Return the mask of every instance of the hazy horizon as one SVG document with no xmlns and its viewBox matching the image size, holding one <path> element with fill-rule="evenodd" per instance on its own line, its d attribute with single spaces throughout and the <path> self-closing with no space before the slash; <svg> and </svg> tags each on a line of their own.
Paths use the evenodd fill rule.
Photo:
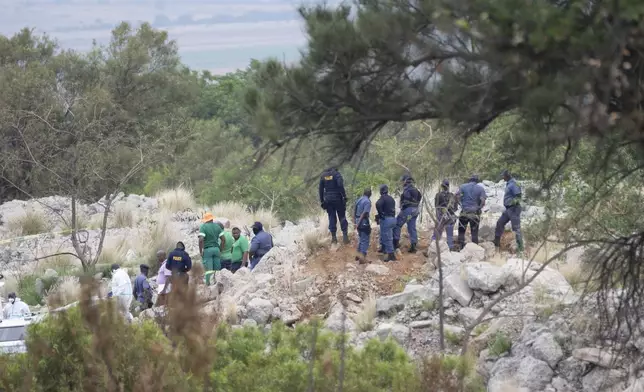
<svg viewBox="0 0 644 392">
<path fill-rule="evenodd" d="M 153 0 L 0 0 L 3 11 L 0 15 L 0 34 L 10 37 L 25 27 L 32 28 L 39 34 L 45 33 L 59 42 L 61 47 L 83 51 L 90 49 L 94 39 L 100 43 L 108 42 L 111 30 L 123 20 L 137 25 L 147 21 L 154 27 L 168 31 L 170 38 L 177 41 L 182 59 L 191 68 L 222 74 L 246 67 L 251 58 L 262 59 L 274 56 L 289 62 L 299 59 L 299 50 L 306 42 L 303 26 L 295 8 L 304 2 L 291 0 L 185 0 L 179 1 Z M 340 1 L 327 1 L 327 3 L 337 3 Z"/>
</svg>

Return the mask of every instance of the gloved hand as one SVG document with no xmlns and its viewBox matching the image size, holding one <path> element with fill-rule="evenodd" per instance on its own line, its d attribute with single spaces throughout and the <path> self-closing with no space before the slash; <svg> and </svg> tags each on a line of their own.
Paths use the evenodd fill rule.
<svg viewBox="0 0 644 392">
<path fill-rule="evenodd" d="M 320 204 L 322 209 L 326 209 L 326 205 L 325 202 L 321 202 L 321 204 Z"/>
</svg>

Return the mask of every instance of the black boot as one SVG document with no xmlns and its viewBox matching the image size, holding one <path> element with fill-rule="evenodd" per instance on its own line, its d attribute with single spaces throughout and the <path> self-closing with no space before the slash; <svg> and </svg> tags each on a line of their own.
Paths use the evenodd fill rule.
<svg viewBox="0 0 644 392">
<path fill-rule="evenodd" d="M 393 240 L 394 251 L 395 250 L 400 248 L 399 240 Z"/>
<path fill-rule="evenodd" d="M 336 233 L 331 233 L 332 237 L 332 244 L 337 244 L 337 238 Z"/>
<path fill-rule="evenodd" d="M 378 253 L 382 254 L 386 253 L 383 246 L 381 245 L 379 249 L 378 248 Z"/>
<path fill-rule="evenodd" d="M 494 241 L 493 241 L 495 246 L 497 249 L 500 248 L 500 238 L 499 236 L 495 236 Z"/>
<path fill-rule="evenodd" d="M 386 262 L 395 261 L 397 260 L 395 254 L 396 253 L 389 253 L 386 259 L 385 260 Z"/>
<path fill-rule="evenodd" d="M 343 243 L 345 244 L 349 244 L 348 232 L 347 234 L 347 232 L 343 232 Z"/>
<path fill-rule="evenodd" d="M 416 253 L 417 249 L 416 248 L 416 244 L 414 243 L 412 243 L 409 250 L 409 253 Z"/>
</svg>

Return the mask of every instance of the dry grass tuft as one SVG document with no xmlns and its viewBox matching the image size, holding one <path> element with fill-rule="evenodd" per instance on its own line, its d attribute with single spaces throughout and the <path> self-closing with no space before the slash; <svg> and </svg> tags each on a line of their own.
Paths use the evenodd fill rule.
<svg viewBox="0 0 644 392">
<path fill-rule="evenodd" d="M 276 216 L 268 210 L 264 209 L 260 209 L 253 211 L 247 206 L 240 203 L 230 201 L 226 201 L 215 204 L 210 208 L 203 209 L 204 211 L 210 211 L 217 217 L 221 217 L 229 219 L 232 225 L 246 225 L 250 226 L 253 222 L 258 221 L 262 223 L 266 229 L 269 229 L 276 226 L 279 222 Z"/>
<path fill-rule="evenodd" d="M 128 250 L 128 242 L 126 237 L 106 237 L 102 251 L 98 258 L 97 264 L 110 265 L 114 263 L 123 264 L 125 256 Z"/>
<path fill-rule="evenodd" d="M 34 235 L 48 232 L 51 228 L 51 224 L 47 220 L 44 213 L 42 211 L 35 209 L 27 209 L 22 214 L 10 218 L 7 223 L 8 227 L 12 233 L 18 236 L 23 236 Z"/>
<path fill-rule="evenodd" d="M 304 247 L 307 253 L 307 255 L 311 255 L 327 247 L 327 243 L 326 238 L 320 230 L 310 232 L 306 233 L 303 237 L 303 241 Z"/>
<path fill-rule="evenodd" d="M 137 223 L 137 212 L 134 206 L 126 203 L 120 203 L 115 205 L 113 209 L 114 213 L 112 219 L 112 227 L 117 228 L 125 228 L 134 227 Z"/>
<path fill-rule="evenodd" d="M 57 281 L 57 282 L 46 294 L 47 303 L 51 306 L 53 305 L 58 306 L 64 306 L 79 300 L 81 297 L 81 287 L 78 277 L 66 276 Z"/>
<path fill-rule="evenodd" d="M 193 191 L 182 186 L 180 186 L 173 189 L 169 189 L 161 191 L 155 196 L 158 200 L 160 209 L 169 212 L 174 213 L 195 208 L 196 206 L 196 202 L 194 196 Z"/>
<path fill-rule="evenodd" d="M 353 320 L 356 325 L 357 329 L 362 332 L 370 331 L 375 327 L 376 309 L 376 298 L 372 293 L 362 302 L 362 308 L 359 313 L 354 316 Z"/>
<path fill-rule="evenodd" d="M 161 250 L 169 252 L 182 237 L 181 233 L 173 221 L 170 213 L 162 213 L 155 218 L 149 225 L 149 230 L 143 236 L 130 243 L 131 248 L 135 250 L 150 266 L 156 267 L 156 251 Z"/>
</svg>

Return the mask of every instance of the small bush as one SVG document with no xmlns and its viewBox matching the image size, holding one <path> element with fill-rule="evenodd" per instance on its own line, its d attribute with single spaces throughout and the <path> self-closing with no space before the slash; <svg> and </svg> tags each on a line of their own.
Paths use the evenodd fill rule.
<svg viewBox="0 0 644 392">
<path fill-rule="evenodd" d="M 34 235 L 44 233 L 49 231 L 51 226 L 46 219 L 43 213 L 34 209 L 30 209 L 18 216 L 10 218 L 7 223 L 10 230 L 18 236 L 23 236 Z"/>
<path fill-rule="evenodd" d="M 450 344 L 454 345 L 458 345 L 462 342 L 462 338 L 457 333 L 447 330 L 444 331 L 445 338 Z"/>
<path fill-rule="evenodd" d="M 501 332 L 497 332 L 493 339 L 489 341 L 488 346 L 489 351 L 491 355 L 496 356 L 500 356 L 507 352 L 509 352 L 512 346 L 512 342 L 505 334 Z"/>
<path fill-rule="evenodd" d="M 164 190 L 156 194 L 156 197 L 159 203 L 159 207 L 163 210 L 173 213 L 195 208 L 196 204 L 192 190 L 180 186 L 173 189 Z"/>
<path fill-rule="evenodd" d="M 472 333 L 475 336 L 479 336 L 485 332 L 489 327 L 490 326 L 486 323 L 481 323 L 483 324 L 478 324 L 474 329 Z"/>
<path fill-rule="evenodd" d="M 452 355 L 436 356 L 423 360 L 420 371 L 420 377 L 423 382 L 423 389 L 419 389 L 428 392 L 450 392 L 454 391 L 469 392 L 484 392 L 487 390 L 483 379 L 477 373 L 475 369 L 476 365 L 476 359 L 468 353 L 464 356 Z"/>
<path fill-rule="evenodd" d="M 43 297 L 38 291 L 36 287 L 36 282 L 39 276 L 33 275 L 25 275 L 18 278 L 17 295 L 22 301 L 31 306 L 36 305 L 41 305 L 43 302 Z M 49 288 L 54 284 L 53 280 L 48 279 L 46 280 L 43 279 L 43 287 L 45 290 Z"/>
<path fill-rule="evenodd" d="M 370 295 L 363 301 L 361 310 L 358 314 L 354 316 L 353 320 L 356 325 L 357 329 L 362 332 L 370 331 L 375 327 L 376 309 L 376 299 L 374 295 Z"/>
</svg>

